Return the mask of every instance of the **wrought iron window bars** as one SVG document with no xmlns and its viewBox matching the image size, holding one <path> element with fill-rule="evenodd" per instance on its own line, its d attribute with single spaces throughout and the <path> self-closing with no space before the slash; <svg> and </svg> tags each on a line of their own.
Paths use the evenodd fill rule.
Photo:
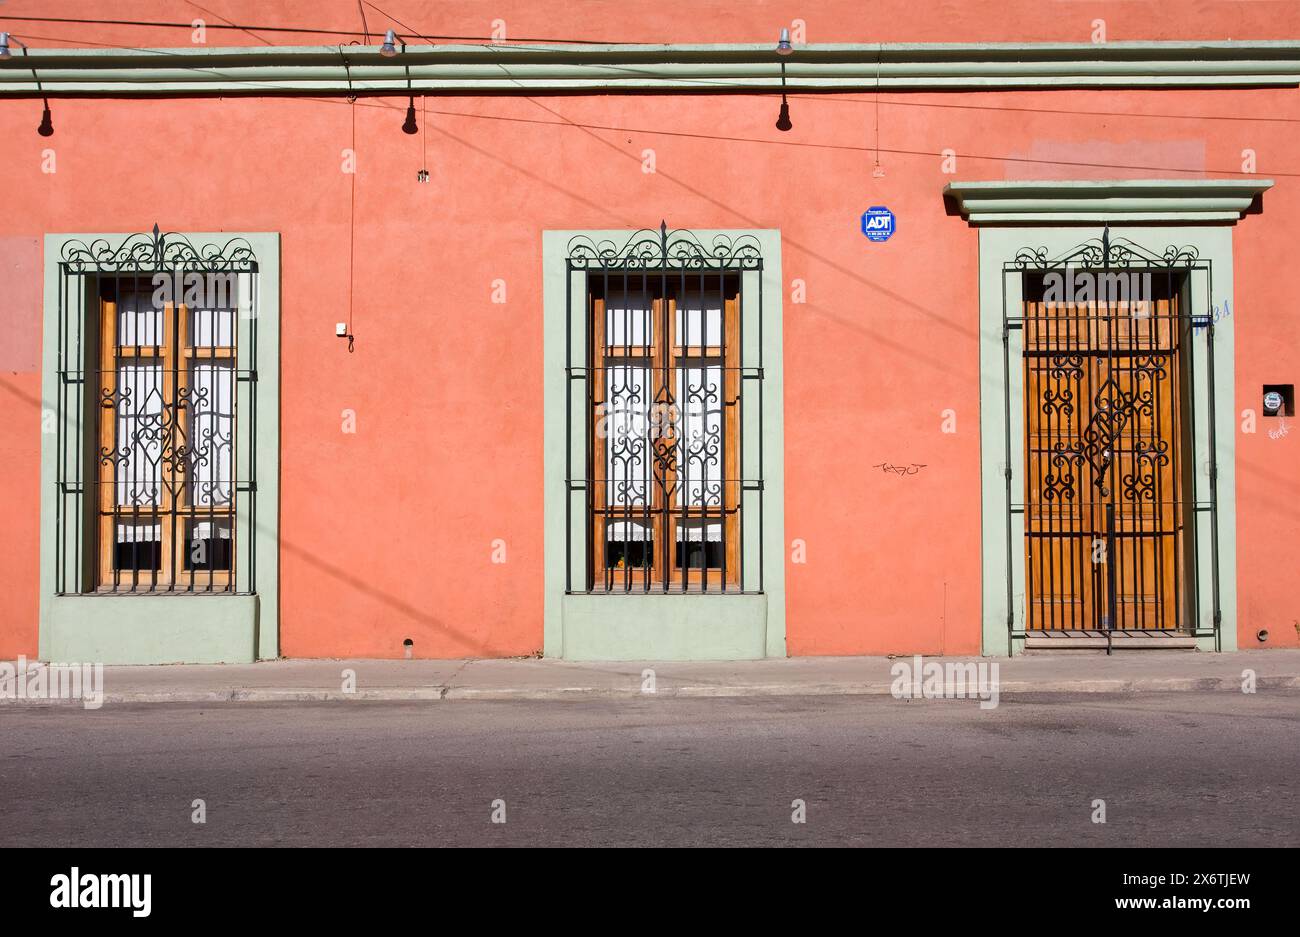
<svg viewBox="0 0 1300 937">
<path fill-rule="evenodd" d="M 761 591 L 762 473 L 746 475 L 746 447 L 762 447 L 761 420 L 746 420 L 746 407 L 761 408 L 761 331 L 747 347 L 744 330 L 761 330 L 761 279 L 762 257 L 756 238 L 716 235 L 706 244 L 690 231 L 669 231 L 664 223 L 657 230 L 638 231 L 622 243 L 576 236 L 568 245 L 570 330 L 581 322 L 584 360 L 576 360 L 574 336 L 568 335 L 567 380 L 583 384 L 585 402 L 577 413 L 571 395 L 567 422 L 567 490 L 585 494 L 585 519 L 575 528 L 570 498 L 567 591 L 590 593 L 695 593 Z M 575 436 L 584 440 L 585 458 L 575 459 Z M 747 537 L 758 544 L 759 554 L 747 557 Z M 746 564 L 755 564 L 760 576 L 745 578 Z M 575 550 L 575 535 L 585 539 Z"/>
<path fill-rule="evenodd" d="M 196 245 L 183 235 L 161 232 L 156 224 L 151 233 L 64 243 L 59 260 L 56 428 L 56 592 L 110 594 L 232 593 L 254 591 L 255 476 L 257 257 L 241 237 Z"/>
</svg>

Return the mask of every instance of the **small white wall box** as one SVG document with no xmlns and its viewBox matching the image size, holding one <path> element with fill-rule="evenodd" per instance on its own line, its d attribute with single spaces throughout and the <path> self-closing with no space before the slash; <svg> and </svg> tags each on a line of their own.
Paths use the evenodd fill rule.
<svg viewBox="0 0 1300 937">
<path fill-rule="evenodd" d="M 346 337 L 348 331 L 346 322 L 338 322 L 336 325 L 336 336 L 341 337 Z"/>
</svg>

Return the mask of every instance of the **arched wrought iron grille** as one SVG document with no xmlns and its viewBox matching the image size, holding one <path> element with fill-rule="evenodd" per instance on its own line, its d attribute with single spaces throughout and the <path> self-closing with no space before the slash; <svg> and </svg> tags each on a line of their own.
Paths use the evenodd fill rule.
<svg viewBox="0 0 1300 937">
<path fill-rule="evenodd" d="M 568 591 L 594 593 L 738 593 L 762 591 L 762 432 L 762 256 L 755 238 L 716 236 L 706 245 L 688 231 L 668 231 L 666 225 L 637 233 L 622 244 L 577 237 L 568 244 L 569 306 L 585 334 L 580 345 L 570 339 L 566 375 L 584 387 L 582 410 L 576 413 L 570 396 L 567 491 L 585 495 L 585 516 L 575 525 L 570 497 Z M 575 460 L 574 433 L 585 435 L 585 459 Z M 584 360 L 575 360 L 574 348 L 585 349 Z"/>
<path fill-rule="evenodd" d="M 182 235 L 161 233 L 156 225 L 152 233 L 65 243 L 59 259 L 56 514 L 56 593 L 110 594 L 254 592 L 255 463 L 257 260 L 246 240 L 196 245 Z"/>
<path fill-rule="evenodd" d="M 1008 556 L 1008 562 L 1025 564 L 1025 633 L 1191 632 L 1197 620 L 1198 517 L 1208 514 L 1216 627 L 1218 618 L 1217 526 L 1212 412 L 1208 452 L 1195 452 L 1193 376 L 1198 356 L 1208 370 L 1209 402 L 1213 408 L 1213 323 L 1210 316 L 1192 314 L 1194 276 L 1205 280 L 1203 295 L 1213 295 L 1210 264 L 1189 247 L 1153 252 L 1106 229 L 1100 237 L 1055 257 L 1044 249 L 1024 248 L 1004 268 L 1004 309 L 1008 372 L 1019 368 L 1023 380 L 1024 488 L 1015 492 L 1008 435 L 1008 550 L 1013 549 L 1012 514 L 1023 511 L 1024 557 Z M 1209 462 L 1209 499 L 1198 502 L 1193 472 L 1198 459 Z M 1019 361 L 1010 354 L 1010 335 L 1019 331 Z M 1195 342 L 1206 342 L 1205 355 L 1194 354 Z M 1018 289 L 1009 294 L 1010 277 Z"/>
</svg>

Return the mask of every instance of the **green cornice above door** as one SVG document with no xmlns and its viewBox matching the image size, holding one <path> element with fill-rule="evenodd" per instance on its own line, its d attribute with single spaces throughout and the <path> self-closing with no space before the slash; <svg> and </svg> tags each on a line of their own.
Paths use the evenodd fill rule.
<svg viewBox="0 0 1300 937">
<path fill-rule="evenodd" d="M 942 191 L 955 210 L 973 225 L 1014 224 L 1056 224 L 1113 222 L 1236 222 L 1274 184 L 1272 179 L 1252 179 L 1052 181 L 982 181 L 949 183 Z"/>
</svg>

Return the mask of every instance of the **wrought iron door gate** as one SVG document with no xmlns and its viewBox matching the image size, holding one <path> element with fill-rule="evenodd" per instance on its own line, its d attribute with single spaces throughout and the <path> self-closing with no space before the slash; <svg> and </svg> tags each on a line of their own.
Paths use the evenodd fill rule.
<svg viewBox="0 0 1300 937">
<path fill-rule="evenodd" d="M 1023 509 L 1026 632 L 1170 632 L 1191 630 L 1196 619 L 1194 524 L 1199 507 L 1194 499 L 1191 373 L 1194 341 L 1213 342 L 1210 317 L 1190 315 L 1190 274 L 1195 269 L 1209 275 L 1208 262 L 1199 261 L 1194 250 L 1171 248 L 1158 256 L 1125 239 L 1112 239 L 1107 228 L 1100 239 L 1083 243 L 1062 257 L 1049 257 L 1044 249 L 1023 249 L 1004 269 L 1021 280 L 1019 316 L 1007 307 L 1004 336 L 1020 329 L 1021 361 L 1008 361 L 1008 371 L 1019 367 L 1023 381 L 1024 457 Z"/>
</svg>

